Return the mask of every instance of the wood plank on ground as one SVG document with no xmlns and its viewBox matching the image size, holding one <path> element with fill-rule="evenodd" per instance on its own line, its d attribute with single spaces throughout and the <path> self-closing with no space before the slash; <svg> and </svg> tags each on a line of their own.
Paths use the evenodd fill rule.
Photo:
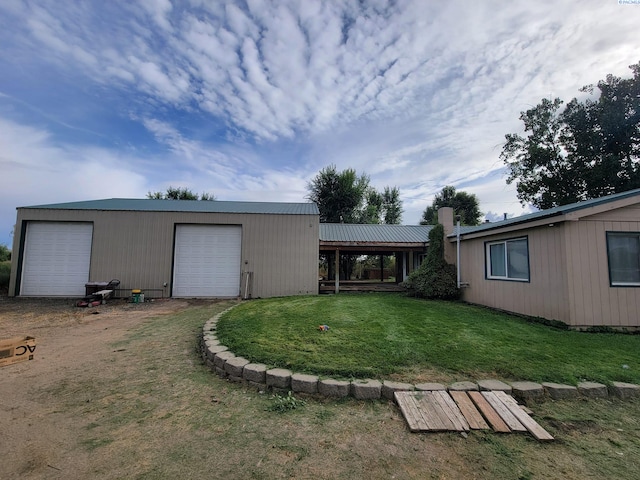
<svg viewBox="0 0 640 480">
<path fill-rule="evenodd" d="M 431 430 L 431 427 L 422 414 L 416 403 L 415 396 L 410 393 L 412 392 L 395 392 L 394 395 L 397 403 L 409 427 L 410 431 L 415 432 Z"/>
<path fill-rule="evenodd" d="M 450 391 L 449 393 L 466 419 L 471 429 L 476 430 L 481 430 L 490 428 L 480 413 L 476 408 L 466 392 L 462 391 Z"/>
<path fill-rule="evenodd" d="M 432 426 L 431 430 L 436 431 L 453 431 L 457 429 L 448 416 L 445 413 L 434 396 L 434 392 L 419 392 L 416 397 L 418 405 L 422 410 L 423 416 L 428 419 L 429 422 Z"/>
<path fill-rule="evenodd" d="M 504 433 L 510 433 L 510 429 L 497 412 L 492 407 L 481 393 L 476 391 L 470 391 L 468 394 L 472 401 L 478 408 L 482 414 L 494 431 Z"/>
<path fill-rule="evenodd" d="M 470 429 L 469 425 L 462 413 L 455 403 L 446 391 L 434 391 L 434 398 L 436 398 L 442 407 L 444 411 L 453 423 L 457 431 L 469 431 Z"/>
<path fill-rule="evenodd" d="M 553 441 L 554 437 L 552 436 L 542 427 L 524 411 L 514 398 L 504 392 L 495 392 L 497 398 L 504 403 L 514 416 L 518 419 L 521 424 L 525 426 L 530 433 L 539 441 Z"/>
<path fill-rule="evenodd" d="M 526 427 L 522 425 L 509 409 L 496 395 L 496 392 L 490 391 L 481 392 L 484 397 L 499 415 L 512 431 L 523 432 L 527 431 Z"/>
</svg>

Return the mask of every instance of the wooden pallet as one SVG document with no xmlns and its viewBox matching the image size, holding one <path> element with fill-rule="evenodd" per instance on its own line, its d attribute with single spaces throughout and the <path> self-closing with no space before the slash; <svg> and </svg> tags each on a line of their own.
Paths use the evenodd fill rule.
<svg viewBox="0 0 640 480">
<path fill-rule="evenodd" d="M 395 392 L 394 396 L 412 432 L 423 432 L 485 430 L 490 428 L 497 432 L 507 433 L 514 432 L 528 432 L 540 441 L 550 441 L 554 438 L 547 432 L 518 405 L 514 398 L 504 392 L 497 391 L 475 392 L 464 392 L 426 391 L 424 392 Z"/>
</svg>

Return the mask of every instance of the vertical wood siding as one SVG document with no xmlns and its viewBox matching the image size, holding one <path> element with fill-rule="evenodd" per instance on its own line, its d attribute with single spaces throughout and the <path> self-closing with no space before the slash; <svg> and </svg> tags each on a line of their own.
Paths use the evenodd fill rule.
<svg viewBox="0 0 640 480">
<path fill-rule="evenodd" d="M 148 212 L 30 209 L 19 209 L 13 251 L 19 252 L 22 223 L 32 220 L 59 221 L 91 221 L 94 227 L 90 276 L 89 281 L 107 281 L 116 278 L 121 281 L 120 288 L 127 291 L 134 288 L 158 290 L 150 296 L 169 296 L 172 277 L 175 224 L 241 225 L 242 229 L 242 261 L 238 268 L 242 271 L 253 272 L 252 297 L 263 297 L 317 293 L 317 284 L 319 221 L 316 215 L 229 214 L 186 212 Z M 10 285 L 10 295 L 15 292 L 16 272 L 20 255 L 14 255 Z M 162 287 L 164 282 L 168 284 L 167 288 Z"/>
<path fill-rule="evenodd" d="M 544 226 L 462 241 L 461 265 L 462 281 L 470 284 L 463 291 L 463 299 L 470 302 L 527 315 L 562 321 L 575 328 L 587 328 L 591 326 L 640 327 L 640 287 L 610 287 L 606 238 L 606 232 L 640 232 L 640 205 L 633 205 L 589 216 L 587 210 L 576 220 L 555 223 L 552 227 Z M 485 279 L 485 242 L 513 238 L 527 236 L 529 244 L 530 283 Z"/>
<path fill-rule="evenodd" d="M 606 240 L 606 232 L 640 232 L 640 207 L 636 205 L 583 218 L 575 222 L 567 222 L 566 248 L 572 269 L 568 284 L 571 313 L 570 325 L 578 327 L 601 326 L 624 327 L 640 327 L 640 287 L 630 287 L 610 286 Z"/>
<path fill-rule="evenodd" d="M 566 259 L 562 232 L 564 226 L 556 224 L 552 227 L 545 226 L 521 231 L 463 241 L 461 245 L 461 280 L 470 284 L 463 291 L 463 300 L 473 303 L 480 304 L 521 314 L 569 322 L 569 308 L 567 302 L 567 288 Z M 485 279 L 485 242 L 524 237 L 528 238 L 530 282 L 496 280 Z"/>
</svg>

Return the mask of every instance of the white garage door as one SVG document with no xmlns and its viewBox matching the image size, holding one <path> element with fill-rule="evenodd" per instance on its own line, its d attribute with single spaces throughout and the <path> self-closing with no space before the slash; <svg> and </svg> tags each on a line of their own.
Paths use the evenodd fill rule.
<svg viewBox="0 0 640 480">
<path fill-rule="evenodd" d="M 21 295 L 30 296 L 85 296 L 85 284 L 88 280 L 90 264 L 93 225 L 88 223 L 40 222 L 30 222 L 27 226 L 23 262 Z"/>
<path fill-rule="evenodd" d="M 239 295 L 241 256 L 241 226 L 202 225 L 177 225 L 176 232 L 174 266 L 173 297 L 233 297 Z"/>
</svg>

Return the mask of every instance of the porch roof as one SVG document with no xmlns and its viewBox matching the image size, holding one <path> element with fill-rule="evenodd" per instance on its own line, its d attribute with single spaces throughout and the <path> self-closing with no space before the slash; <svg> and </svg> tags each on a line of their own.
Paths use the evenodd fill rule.
<svg viewBox="0 0 640 480">
<path fill-rule="evenodd" d="M 379 251 L 423 250 L 427 247 L 429 231 L 434 227 L 430 225 L 390 225 L 368 224 L 347 224 L 321 223 L 319 231 L 321 251 L 338 248 L 346 250 Z"/>
</svg>

